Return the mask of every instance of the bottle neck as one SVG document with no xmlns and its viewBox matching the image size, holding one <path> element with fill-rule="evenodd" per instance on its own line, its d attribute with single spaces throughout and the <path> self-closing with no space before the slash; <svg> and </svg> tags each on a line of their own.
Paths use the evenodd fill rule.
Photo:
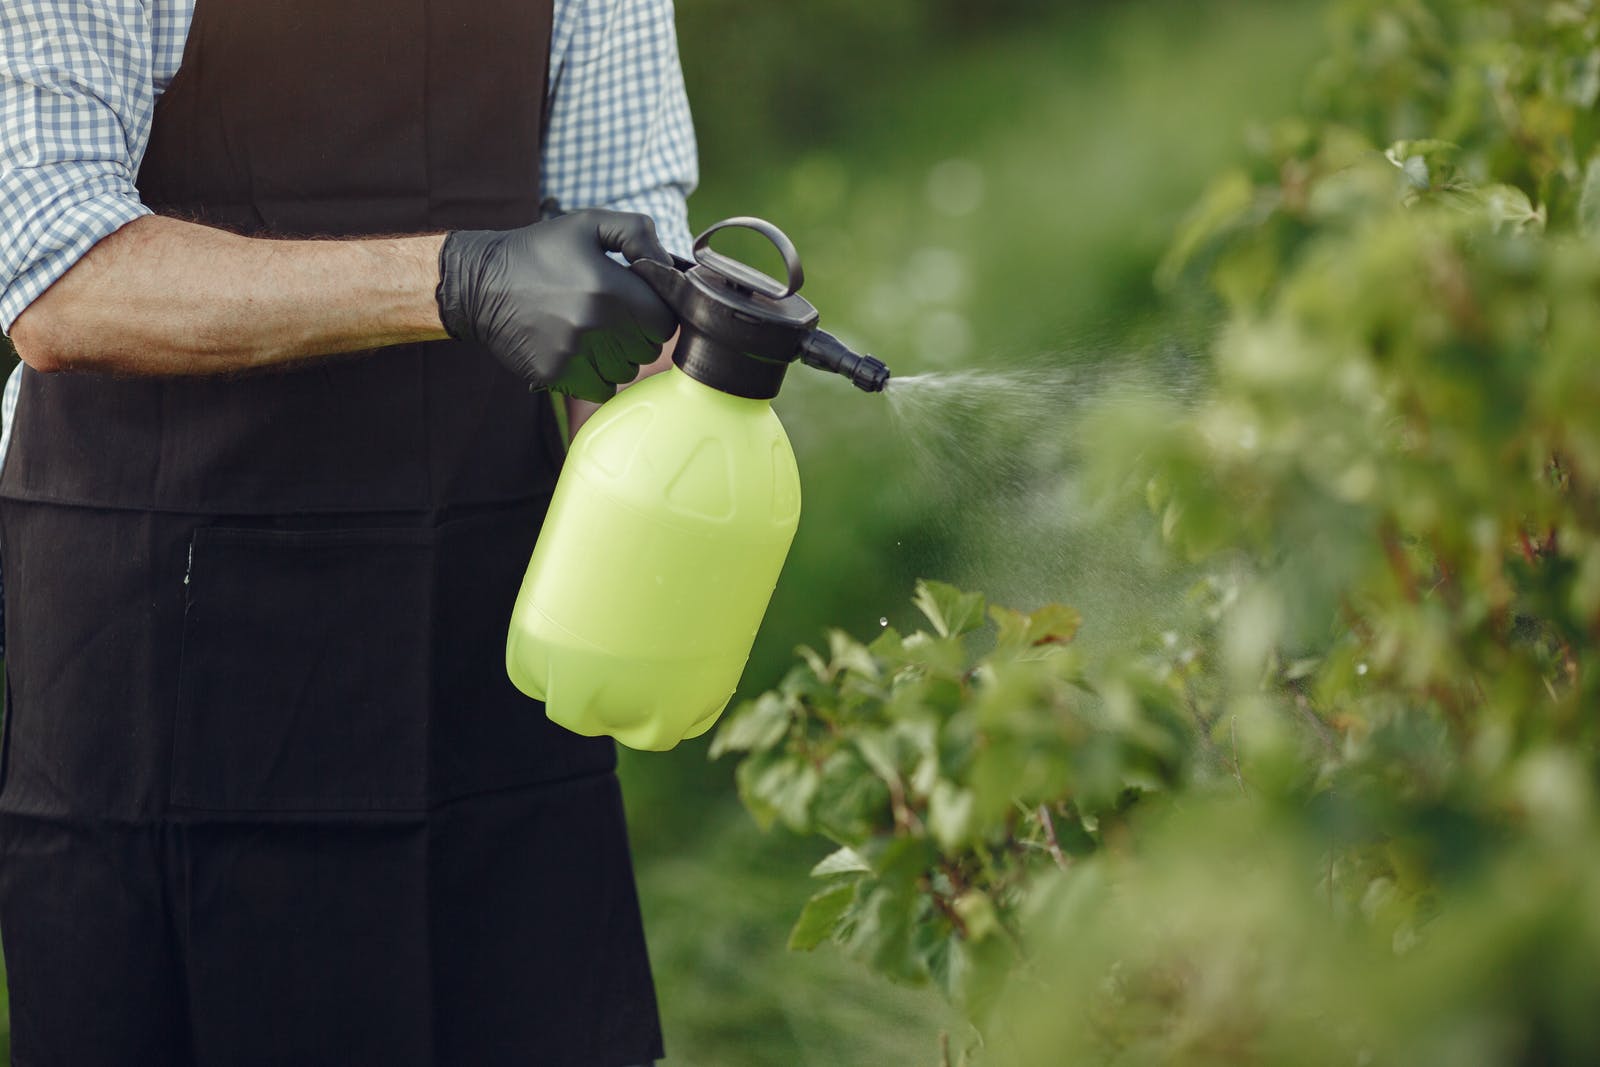
<svg viewBox="0 0 1600 1067">
<path fill-rule="evenodd" d="M 699 404 L 720 410 L 750 413 L 771 410 L 772 400 L 768 398 L 754 398 L 742 397 L 719 390 L 693 378 L 679 367 L 675 365 L 661 376 L 670 379 L 675 390 Z"/>
<path fill-rule="evenodd" d="M 778 395 L 789 363 L 762 359 L 714 341 L 688 326 L 681 333 L 673 358 L 675 365 L 689 378 L 716 391 L 735 397 L 767 401 Z"/>
</svg>

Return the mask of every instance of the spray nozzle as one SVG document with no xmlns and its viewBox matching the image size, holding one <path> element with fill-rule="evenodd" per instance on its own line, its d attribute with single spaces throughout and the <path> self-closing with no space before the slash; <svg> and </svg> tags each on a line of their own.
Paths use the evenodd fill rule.
<svg viewBox="0 0 1600 1067">
<path fill-rule="evenodd" d="M 882 361 L 853 352 L 831 335 L 817 329 L 818 312 L 797 292 L 805 280 L 797 249 L 786 235 L 769 221 L 740 216 L 716 224 L 695 238 L 693 262 L 679 260 L 673 266 L 641 259 L 630 265 L 677 314 L 682 328 L 673 362 L 691 377 L 721 391 L 750 398 L 766 399 L 776 396 L 788 366 L 797 360 L 841 375 L 866 392 L 882 391 L 890 375 Z M 750 229 L 769 239 L 782 257 L 787 278 L 782 282 L 709 247 L 711 235 L 728 228 Z"/>
<path fill-rule="evenodd" d="M 817 329 L 810 334 L 801 345 L 800 358 L 806 365 L 839 374 L 847 378 L 858 388 L 867 392 L 882 392 L 886 386 L 890 376 L 889 370 L 883 362 L 871 356 L 854 352 L 830 333 Z"/>
</svg>

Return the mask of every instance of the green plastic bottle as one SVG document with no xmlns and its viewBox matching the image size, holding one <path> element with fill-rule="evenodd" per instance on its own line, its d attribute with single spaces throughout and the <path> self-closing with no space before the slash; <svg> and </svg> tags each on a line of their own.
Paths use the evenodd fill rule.
<svg viewBox="0 0 1600 1067">
<path fill-rule="evenodd" d="M 545 701 L 551 719 L 582 734 L 611 734 L 632 748 L 660 750 L 707 730 L 730 700 L 795 533 L 800 511 L 799 476 L 790 442 L 768 401 L 731 396 L 701 384 L 675 368 L 623 392 L 584 425 L 569 454 L 513 614 L 508 650 L 510 675 L 523 691 Z"/>
<path fill-rule="evenodd" d="M 550 719 L 582 735 L 611 735 L 632 748 L 661 751 L 710 729 L 735 690 L 795 533 L 800 513 L 800 484 L 792 446 L 771 405 L 788 366 L 797 359 L 845 375 L 868 392 L 883 389 L 889 371 L 871 357 L 857 355 L 817 328 L 817 311 L 796 294 L 803 277 L 792 242 L 762 219 L 732 219 L 713 227 L 695 241 L 695 263 L 632 265 L 674 309 L 683 323 L 672 369 L 626 390 L 590 418 L 572 444 L 513 611 L 507 642 L 507 673 L 521 691 L 545 703 Z M 731 226 L 755 229 L 777 245 L 790 275 L 787 286 L 708 248 L 710 234 Z"/>
</svg>

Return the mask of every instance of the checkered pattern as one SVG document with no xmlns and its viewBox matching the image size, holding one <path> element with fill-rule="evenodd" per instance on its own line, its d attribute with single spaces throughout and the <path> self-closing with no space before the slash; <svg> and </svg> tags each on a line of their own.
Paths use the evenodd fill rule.
<svg viewBox="0 0 1600 1067">
<path fill-rule="evenodd" d="M 139 201 L 134 180 L 148 140 L 155 102 L 179 67 L 195 0 L 0 0 L 0 329 L 7 330 L 25 308 L 102 238 L 149 211 Z M 677 51 L 672 0 L 555 0 L 543 197 L 554 197 L 567 209 L 598 205 L 653 215 L 664 243 L 681 255 L 688 252 L 686 197 L 697 182 L 696 146 Z M 7 439 L 15 389 L 9 388 L 4 409 Z"/>
</svg>

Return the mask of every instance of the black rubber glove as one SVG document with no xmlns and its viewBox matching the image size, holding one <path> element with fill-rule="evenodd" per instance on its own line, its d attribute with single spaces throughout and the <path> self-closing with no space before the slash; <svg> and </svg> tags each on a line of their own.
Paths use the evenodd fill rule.
<svg viewBox="0 0 1600 1067">
<path fill-rule="evenodd" d="M 650 259 L 671 265 L 672 259 L 657 239 L 653 221 L 646 215 L 600 210 L 583 210 L 510 231 L 456 231 L 448 234 L 442 247 L 437 298 L 443 325 L 452 338 L 478 341 L 528 383 L 600 403 L 612 396 L 617 385 L 633 380 L 640 365 L 651 362 L 678 324 L 673 313 L 645 282 L 605 254 L 616 251 L 631 260 Z"/>
</svg>

